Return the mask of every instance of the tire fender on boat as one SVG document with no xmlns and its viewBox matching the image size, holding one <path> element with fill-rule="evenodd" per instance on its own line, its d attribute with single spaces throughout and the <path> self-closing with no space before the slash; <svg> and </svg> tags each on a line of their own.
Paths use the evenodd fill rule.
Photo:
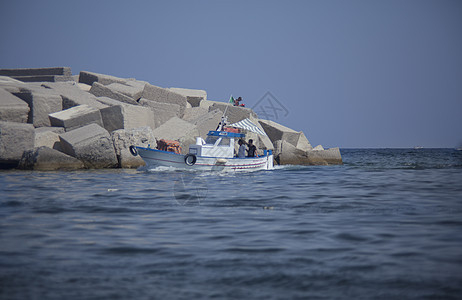
<svg viewBox="0 0 462 300">
<path fill-rule="evenodd" d="M 196 163 L 197 159 L 196 155 L 192 154 L 187 154 L 186 156 L 185 154 L 184 160 L 186 165 L 191 166 L 192 166 Z"/>
<path fill-rule="evenodd" d="M 133 156 L 137 156 L 138 154 L 137 150 L 135 146 L 131 145 L 129 148 L 130 152 Z"/>
</svg>

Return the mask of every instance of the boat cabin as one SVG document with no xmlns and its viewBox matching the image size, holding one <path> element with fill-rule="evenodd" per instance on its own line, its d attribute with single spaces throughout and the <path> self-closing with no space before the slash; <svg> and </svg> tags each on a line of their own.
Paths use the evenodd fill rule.
<svg viewBox="0 0 462 300">
<path fill-rule="evenodd" d="M 222 131 L 209 131 L 209 132 L 205 141 L 199 136 L 196 140 L 196 145 L 189 145 L 189 153 L 198 156 L 209 157 L 230 158 L 234 158 L 234 144 L 236 138 L 244 138 L 246 134 L 232 132 Z"/>
</svg>

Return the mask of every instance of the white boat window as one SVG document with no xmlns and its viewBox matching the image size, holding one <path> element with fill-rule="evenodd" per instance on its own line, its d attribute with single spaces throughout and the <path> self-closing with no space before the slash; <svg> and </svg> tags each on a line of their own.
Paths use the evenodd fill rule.
<svg viewBox="0 0 462 300">
<path fill-rule="evenodd" d="M 222 139 L 218 145 L 219 146 L 229 146 L 230 144 L 230 139 L 228 138 L 222 138 Z"/>
<path fill-rule="evenodd" d="M 206 140 L 206 144 L 213 144 L 211 145 L 215 144 L 215 143 L 219 137 L 215 136 L 207 136 Z"/>
</svg>

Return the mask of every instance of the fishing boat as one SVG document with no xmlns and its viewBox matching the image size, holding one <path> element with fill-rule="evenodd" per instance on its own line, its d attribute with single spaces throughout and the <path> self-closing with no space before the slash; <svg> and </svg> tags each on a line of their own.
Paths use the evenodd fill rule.
<svg viewBox="0 0 462 300">
<path fill-rule="evenodd" d="M 137 146 L 133 145 L 129 147 L 131 154 L 135 156 L 139 155 L 145 162 L 149 169 L 161 166 L 192 170 L 211 171 L 224 171 L 266 170 L 273 169 L 273 155 L 271 150 L 264 150 L 261 156 L 251 157 L 235 157 L 234 152 L 236 139 L 243 139 L 245 134 L 236 129 L 243 129 L 266 135 L 265 133 L 248 119 L 226 126 L 226 117 L 223 116 L 216 130 L 209 131 L 205 140 L 197 136 L 195 145 L 189 145 L 188 153 L 184 155 L 178 151 L 179 144 L 172 147 L 159 147 L 159 140 L 157 147 L 153 149 L 150 144 L 146 147 Z"/>
</svg>

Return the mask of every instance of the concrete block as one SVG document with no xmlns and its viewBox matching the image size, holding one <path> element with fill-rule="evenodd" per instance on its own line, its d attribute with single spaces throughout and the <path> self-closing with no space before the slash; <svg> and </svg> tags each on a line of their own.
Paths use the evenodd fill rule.
<svg viewBox="0 0 462 300">
<path fill-rule="evenodd" d="M 66 131 L 70 131 L 83 126 L 90 124 L 96 124 L 100 126 L 104 126 L 103 125 L 101 114 L 99 110 L 93 107 L 86 105 L 80 105 L 58 112 L 49 115 L 50 122 L 52 126 L 60 127 L 64 127 Z"/>
<path fill-rule="evenodd" d="M 22 156 L 24 151 L 34 148 L 35 133 L 33 125 L 29 124 L 13 122 L 8 122 L 0 121 L 0 168 L 16 167 L 18 164 Z"/>
<path fill-rule="evenodd" d="M 65 154 L 61 152 L 50 148 L 45 146 L 41 146 L 30 150 L 25 151 L 19 163 L 19 168 L 21 169 L 41 171 L 64 170 L 70 170 L 83 169 L 85 165 L 81 161 L 71 156 Z"/>
<path fill-rule="evenodd" d="M 30 109 L 28 116 L 28 123 L 32 123 L 35 127 L 50 126 L 51 124 L 48 115 L 52 113 L 57 112 L 62 110 L 62 98 L 61 96 L 48 93 L 34 92 L 23 92 L 15 94 L 15 95 L 25 101 L 29 105 Z"/>
<path fill-rule="evenodd" d="M 207 100 L 202 100 L 201 102 L 200 100 L 199 106 L 203 108 L 206 108 L 208 110 L 210 106 L 212 106 L 214 104 L 225 104 L 222 102 Z"/>
<path fill-rule="evenodd" d="M 63 100 L 63 109 L 67 109 L 75 106 L 82 105 L 87 105 L 99 109 L 103 108 L 107 106 L 99 102 L 95 96 L 89 93 L 82 90 L 78 87 L 76 83 L 72 83 L 66 82 L 62 83 L 58 83 L 42 83 L 42 87 L 48 89 L 54 93 L 60 95 Z"/>
<path fill-rule="evenodd" d="M 131 80 L 129 80 L 124 83 L 112 83 L 106 86 L 113 91 L 120 93 L 136 101 L 140 99 L 142 95 L 144 88 L 147 83 L 146 82 Z"/>
<path fill-rule="evenodd" d="M 246 118 L 257 118 L 257 115 L 249 108 L 233 106 L 232 104 L 222 103 L 214 103 L 209 107 L 209 111 L 211 111 L 217 109 L 221 110 L 223 112 L 225 111 L 226 107 L 228 107 L 226 115 L 227 115 L 228 119 L 228 124 L 230 124 L 238 122 Z"/>
<path fill-rule="evenodd" d="M 0 88 L 1 88 L 13 94 L 17 93 L 26 92 L 30 92 L 33 90 L 42 89 L 41 84 L 42 83 L 27 83 L 16 80 L 10 77 L 2 76 L 0 76 Z"/>
<path fill-rule="evenodd" d="M 94 82 L 97 82 L 103 85 L 107 85 L 113 83 L 123 83 L 127 81 L 127 79 L 120 78 L 108 75 L 102 74 L 86 71 L 81 71 L 79 75 L 79 83 L 84 83 L 88 85 L 93 85 Z"/>
<path fill-rule="evenodd" d="M 146 165 L 144 161 L 140 156 L 134 156 L 130 153 L 129 148 L 132 145 L 147 147 L 149 146 L 154 147 L 156 146 L 156 141 L 151 128 L 149 127 L 139 127 L 141 128 L 129 129 L 122 129 L 114 131 L 111 134 L 119 164 L 119 167 L 124 168 L 135 168 Z"/>
<path fill-rule="evenodd" d="M 254 139 L 254 142 L 258 149 L 265 150 L 274 150 L 274 146 L 269 136 L 265 135 L 256 134 L 258 137 Z M 263 127 L 259 122 L 259 119 L 252 116 L 249 117 L 250 121 L 256 125 L 259 129 L 266 133 Z"/>
<path fill-rule="evenodd" d="M 179 142 L 182 149 L 182 153 L 184 154 L 188 153 L 190 144 L 195 144 L 196 137 L 200 136 L 196 126 L 193 124 L 183 120 L 177 117 L 174 117 L 162 125 L 158 128 L 156 128 L 153 132 L 154 137 L 159 140 L 162 139 L 175 140 Z"/>
<path fill-rule="evenodd" d="M 61 134 L 65 132 L 64 128 L 62 127 L 42 127 L 38 128 L 35 128 L 35 142 L 34 144 L 36 148 L 44 146 L 50 148 L 60 151 L 62 151 L 62 149 L 60 143 L 59 134 Z"/>
<path fill-rule="evenodd" d="M 287 164 L 294 165 L 331 165 L 342 164 L 342 160 L 339 148 L 333 148 L 325 150 L 311 150 L 305 151 L 298 149 L 293 145 L 285 140 L 275 142 L 281 147 L 277 147 L 279 152 L 276 154 L 275 159 L 279 165 L 283 165 Z"/>
<path fill-rule="evenodd" d="M 110 168 L 117 167 L 118 163 L 112 139 L 109 133 L 102 127 L 96 124 L 90 124 L 85 126 L 84 126 L 60 135 L 60 140 L 64 153 L 74 157 L 82 161 L 86 168 Z"/>
<path fill-rule="evenodd" d="M 182 95 L 186 97 L 187 101 L 192 107 L 196 107 L 200 106 L 200 102 L 203 100 L 207 100 L 207 94 L 205 90 L 188 89 L 182 88 L 169 88 L 169 90 L 178 94 Z"/>
<path fill-rule="evenodd" d="M 125 103 L 136 105 L 138 105 L 138 103 L 133 99 L 129 97 L 110 88 L 108 87 L 111 85 L 105 86 L 97 82 L 94 82 L 90 90 L 90 93 L 97 97 L 107 97 Z"/>
<path fill-rule="evenodd" d="M 198 116 L 198 117 L 190 122 L 196 127 L 198 131 L 200 136 L 204 139 L 206 139 L 207 135 L 207 133 L 211 130 L 215 130 L 220 122 L 221 121 L 222 113 L 220 110 L 216 109 L 216 110 L 211 111 L 203 115 Z"/>
<path fill-rule="evenodd" d="M 186 121 L 191 122 L 202 116 L 207 114 L 209 112 L 208 108 L 198 107 L 192 107 L 186 109 L 182 119 Z"/>
<path fill-rule="evenodd" d="M 202 100 L 203 102 L 203 98 L 199 97 L 192 97 L 188 96 L 187 99 L 189 106 L 194 107 L 200 107 L 200 104 Z"/>
<path fill-rule="evenodd" d="M 310 160 L 313 164 L 317 161 L 323 161 L 322 165 L 324 162 L 329 165 L 338 165 L 343 164 L 343 163 L 340 151 L 338 147 L 334 147 L 336 148 L 331 148 L 323 150 L 319 150 L 317 151 L 311 150 L 307 151 L 307 154 Z"/>
<path fill-rule="evenodd" d="M 82 91 L 89 92 L 91 88 L 91 85 L 89 85 L 82 83 L 77 83 L 77 87 L 79 87 Z"/>
<path fill-rule="evenodd" d="M 187 98 L 191 97 L 192 98 L 198 98 L 203 100 L 207 100 L 207 92 L 204 90 L 193 89 L 179 88 L 172 88 L 174 87 L 168 89 L 171 91 L 180 94 L 187 97 Z"/>
<path fill-rule="evenodd" d="M 296 147 L 300 138 L 301 133 L 282 125 L 270 120 L 265 120 L 259 119 L 258 121 L 260 125 L 261 125 L 268 136 L 273 143 L 278 140 L 283 140 L 288 142 Z"/>
<path fill-rule="evenodd" d="M 120 104 L 118 105 L 114 105 L 100 110 L 103 122 L 104 128 L 110 132 L 119 129 L 130 129 L 140 127 L 148 126 L 153 129 L 155 128 L 154 117 L 153 111 L 149 107 L 138 106 L 127 104 Z"/>
<path fill-rule="evenodd" d="M 187 101 L 186 97 L 182 95 L 160 87 L 155 86 L 150 84 L 146 84 L 143 93 L 142 98 L 149 100 L 165 103 L 177 104 L 180 108 L 179 117 L 182 117 L 184 113 L 186 107 Z"/>
<path fill-rule="evenodd" d="M 323 146 L 322 145 L 318 145 L 311 150 L 316 151 L 320 151 L 325 150 Z"/>
<path fill-rule="evenodd" d="M 8 69 L 0 69 L 0 75 L 9 76 L 11 77 L 16 76 L 30 76 L 51 75 L 55 75 L 72 76 L 71 68 L 67 67 L 53 67 L 51 68 L 30 68 Z"/>
<path fill-rule="evenodd" d="M 169 120 L 174 117 L 178 117 L 181 115 L 180 110 L 180 106 L 176 104 L 159 102 L 145 99 L 141 98 L 138 103 L 143 106 L 148 107 L 153 111 L 155 128 L 157 128 Z"/>
<path fill-rule="evenodd" d="M 2 88 L 0 88 L 0 121 L 5 121 L 25 123 L 27 122 L 28 116 L 30 109 L 26 102 L 15 96 Z"/>
<path fill-rule="evenodd" d="M 0 86 L 4 85 L 2 84 L 8 84 L 6 85 L 13 84 L 19 84 L 23 85 L 25 84 L 21 81 L 15 79 L 8 76 L 6 76 L 0 75 Z"/>
<path fill-rule="evenodd" d="M 300 149 L 306 151 L 313 149 L 312 145 L 310 143 L 303 132 L 301 130 L 300 132 L 299 138 L 296 145 L 297 150 L 298 149 Z"/>
<path fill-rule="evenodd" d="M 72 77 L 73 76 L 53 75 L 37 75 L 33 76 L 12 76 L 12 78 L 16 79 L 23 82 L 65 82 L 69 81 L 72 82 L 74 81 Z"/>
</svg>

